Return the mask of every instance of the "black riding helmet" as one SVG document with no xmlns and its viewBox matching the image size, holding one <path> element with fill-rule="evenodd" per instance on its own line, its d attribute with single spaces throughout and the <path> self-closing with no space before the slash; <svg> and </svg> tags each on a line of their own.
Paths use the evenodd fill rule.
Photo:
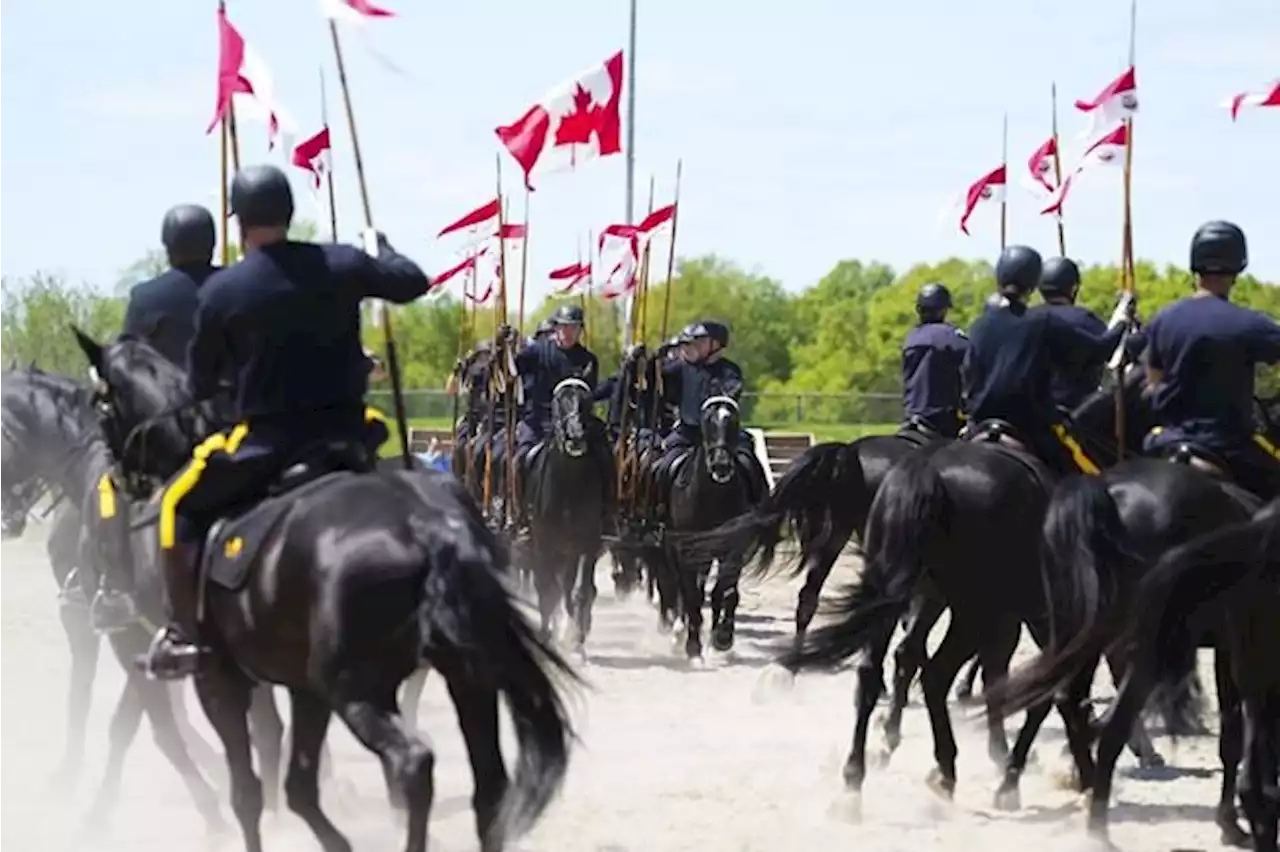
<svg viewBox="0 0 1280 852">
<path fill-rule="evenodd" d="M 722 323 L 714 321 L 707 321 L 701 324 L 706 331 L 706 335 L 714 341 L 722 348 L 727 347 L 730 341 L 730 332 L 728 326 Z"/>
<path fill-rule="evenodd" d="M 1012 292 L 1023 297 L 1034 290 L 1040 282 L 1042 267 L 1042 258 L 1034 248 L 1015 244 L 1004 249 L 997 262 L 995 272 L 998 289 L 1003 293 Z"/>
<path fill-rule="evenodd" d="M 171 264 L 202 262 L 207 263 L 211 260 L 217 239 L 215 222 L 211 213 L 202 206 L 185 204 L 176 206 L 167 211 L 162 221 L 161 240 Z"/>
<path fill-rule="evenodd" d="M 553 332 L 555 325 L 549 317 L 538 324 L 535 331 L 535 336 L 540 336 Z"/>
<path fill-rule="evenodd" d="M 554 312 L 547 321 L 553 326 L 568 324 L 584 325 L 584 313 L 581 307 L 575 304 L 563 304 L 556 308 Z"/>
<path fill-rule="evenodd" d="M 1235 224 L 1224 221 L 1211 221 L 1201 226 L 1195 233 L 1192 239 L 1190 253 L 1190 269 L 1196 274 L 1213 274 L 1240 275 L 1247 267 L 1248 263 L 1246 238 L 1242 230 Z"/>
<path fill-rule="evenodd" d="M 699 322 L 695 322 L 688 325 L 682 330 L 679 336 L 680 343 L 685 344 L 691 343 L 695 340 L 700 338 L 709 336 L 709 332 L 704 324 Z"/>
<path fill-rule="evenodd" d="M 1064 257 L 1052 257 L 1044 261 L 1040 281 L 1038 287 L 1043 298 L 1062 297 L 1074 299 L 1081 283 L 1081 278 L 1079 268 L 1071 259 Z"/>
<path fill-rule="evenodd" d="M 916 303 L 917 314 L 921 316 L 935 316 L 952 307 L 952 298 L 948 289 L 942 283 L 927 283 L 922 287 L 917 296 Z"/>
<path fill-rule="evenodd" d="M 236 174 L 230 190 L 230 201 L 231 213 L 237 217 L 241 227 L 287 227 L 291 222 L 294 211 L 292 191 L 287 177 L 279 168 L 269 165 L 248 166 Z"/>
</svg>

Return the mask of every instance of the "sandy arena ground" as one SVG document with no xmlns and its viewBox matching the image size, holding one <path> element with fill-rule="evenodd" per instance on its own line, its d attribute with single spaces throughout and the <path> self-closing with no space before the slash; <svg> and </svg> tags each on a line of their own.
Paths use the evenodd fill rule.
<svg viewBox="0 0 1280 852">
<path fill-rule="evenodd" d="M 639 600 L 618 602 L 602 562 L 596 621 L 584 672 L 592 688 L 573 703 L 581 738 L 564 791 L 540 825 L 516 848 L 551 852 L 699 850 L 706 852 L 862 850 L 1078 850 L 1087 847 L 1075 797 L 1054 782 L 1062 762 L 1060 722 L 1051 716 L 1023 786 L 1023 811 L 1006 815 L 990 808 L 996 780 L 979 727 L 953 707 L 960 747 L 960 783 L 955 804 L 940 803 L 922 783 L 932 764 L 932 743 L 918 696 L 905 716 L 904 743 L 889 767 L 871 770 L 859 822 L 842 806 L 840 770 L 852 727 L 852 673 L 802 676 L 789 692 L 760 688 L 770 646 L 791 633 L 795 586 L 781 583 L 744 589 L 735 656 L 709 659 L 704 670 L 689 670 L 669 640 L 656 634 L 654 610 Z M 120 805 L 108 830 L 84 831 L 82 820 L 103 765 L 107 725 L 123 675 L 106 648 L 100 657 L 85 773 L 74 790 L 49 788 L 49 774 L 62 749 L 68 654 L 56 613 L 55 590 L 46 564 L 41 528 L 36 524 L 23 540 L 3 544 L 2 847 L 13 852 L 185 852 L 241 849 L 238 832 L 208 839 L 184 789 L 144 728 L 127 763 Z M 1124 851 L 1219 848 L 1211 818 L 1219 781 L 1215 738 L 1181 740 L 1175 754 L 1164 737 L 1156 745 L 1176 768 L 1157 781 L 1132 778 L 1133 758 L 1122 758 L 1112 838 Z M 337 778 L 323 793 L 330 813 L 359 850 L 401 849 L 402 835 L 387 809 L 379 767 L 343 727 L 335 724 L 330 733 Z M 474 850 L 470 774 L 452 708 L 438 678 L 426 690 L 419 722 L 438 750 L 432 850 Z M 304 825 L 287 811 L 265 818 L 267 848 L 280 852 L 318 849 Z M 207 740 L 216 742 L 192 695 L 188 698 L 193 721 Z M 873 752 L 879 752 L 879 727 L 872 731 Z"/>
</svg>

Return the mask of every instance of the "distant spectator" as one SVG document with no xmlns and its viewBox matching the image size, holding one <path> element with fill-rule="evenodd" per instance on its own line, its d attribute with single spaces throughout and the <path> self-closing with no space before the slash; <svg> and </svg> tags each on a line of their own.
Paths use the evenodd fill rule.
<svg viewBox="0 0 1280 852">
<path fill-rule="evenodd" d="M 427 451 L 418 455 L 423 463 L 435 469 L 445 472 L 450 471 L 450 460 L 449 455 L 445 453 L 440 449 L 438 439 L 433 437 L 430 441 Z"/>
</svg>

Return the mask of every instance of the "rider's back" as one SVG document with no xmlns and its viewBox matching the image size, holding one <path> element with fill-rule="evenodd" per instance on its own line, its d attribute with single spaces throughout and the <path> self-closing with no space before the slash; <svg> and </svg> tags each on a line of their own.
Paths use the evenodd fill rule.
<svg viewBox="0 0 1280 852">
<path fill-rule="evenodd" d="M 969 413 L 972 419 L 1001 418 L 1018 424 L 1044 419 L 1044 414 L 1052 408 L 1050 386 L 1052 377 L 1049 340 L 1051 316 L 1043 311 L 1014 303 L 1006 306 L 992 307 L 985 311 L 971 327 L 965 369 Z"/>
<path fill-rule="evenodd" d="M 214 366 L 222 362 L 235 374 L 237 413 L 243 419 L 322 409 L 362 407 L 368 379 L 367 364 L 360 341 L 360 301 L 368 296 L 407 302 L 425 291 L 426 279 L 413 263 L 395 255 L 377 261 L 355 247 L 285 241 L 250 252 L 240 263 L 219 271 L 201 288 L 196 337 L 189 353 L 189 366 L 196 395 L 207 395 Z"/>
<path fill-rule="evenodd" d="M 1248 437 L 1252 430 L 1252 406 L 1256 364 L 1280 361 L 1280 325 L 1261 314 L 1217 297 L 1184 298 L 1160 311 L 1147 326 L 1148 364 L 1161 372 L 1162 381 L 1154 391 L 1153 404 L 1158 421 L 1165 426 L 1174 426 L 1210 446 L 1228 445 Z"/>
</svg>

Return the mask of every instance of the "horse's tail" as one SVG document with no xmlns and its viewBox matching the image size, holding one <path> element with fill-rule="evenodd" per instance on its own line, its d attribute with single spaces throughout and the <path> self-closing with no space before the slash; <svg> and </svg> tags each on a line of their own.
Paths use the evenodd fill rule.
<svg viewBox="0 0 1280 852">
<path fill-rule="evenodd" d="M 695 534 L 686 546 L 706 549 L 716 554 L 734 551 L 744 553 L 749 563 L 744 573 L 761 580 L 773 573 L 777 548 L 789 528 L 797 535 L 801 558 L 784 560 L 783 566 L 794 576 L 801 571 L 810 553 L 844 545 L 854 531 L 856 513 L 852 506 L 869 504 L 870 498 L 859 493 L 866 488 L 856 443 L 827 442 L 813 446 L 793 462 L 760 503 L 747 512 L 708 532 Z"/>
<path fill-rule="evenodd" d="M 916 585 L 925 571 L 924 556 L 927 548 L 948 525 L 953 503 L 936 468 L 931 463 L 937 447 L 922 449 L 892 466 L 873 500 L 866 528 L 864 566 L 860 579 L 843 593 L 828 611 L 835 617 L 834 622 L 806 634 L 802 645 L 786 653 L 779 662 L 791 670 L 830 667 L 850 657 L 896 623 L 909 608 Z"/>
<path fill-rule="evenodd" d="M 1076 476 L 1062 481 L 1051 495 L 1043 527 L 1041 569 L 1052 634 L 1049 644 L 1032 663 L 1011 675 L 991 691 L 1006 714 L 1049 700 L 1070 682 L 1090 660 L 1104 649 L 1112 631 L 1108 616 L 1118 604 L 1121 577 L 1140 560 L 1127 549 L 1125 528 L 1118 509 L 1102 476 Z"/>
<path fill-rule="evenodd" d="M 569 744 L 574 735 L 554 675 L 575 684 L 582 682 L 572 668 L 554 649 L 538 638 L 534 628 L 518 609 L 514 595 L 501 579 L 508 570 L 506 551 L 476 516 L 442 534 L 420 537 L 432 550 L 423 582 L 423 598 L 418 614 L 424 661 L 429 661 L 446 677 L 481 681 L 505 695 L 512 715 L 519 751 L 513 786 L 504 805 L 500 826 L 505 838 L 515 837 L 532 826 L 560 788 L 567 768 Z"/>
<path fill-rule="evenodd" d="M 1139 583 L 1133 611 L 1120 641 L 1134 643 L 1139 664 L 1149 664 L 1155 698 L 1172 731 L 1184 730 L 1195 710 L 1195 694 L 1184 686 L 1195 670 L 1199 634 L 1195 631 L 1195 613 L 1247 580 L 1261 575 L 1280 580 L 1280 503 L 1273 503 L 1271 508 L 1244 522 L 1227 525 L 1166 552 L 1157 564 Z"/>
</svg>

